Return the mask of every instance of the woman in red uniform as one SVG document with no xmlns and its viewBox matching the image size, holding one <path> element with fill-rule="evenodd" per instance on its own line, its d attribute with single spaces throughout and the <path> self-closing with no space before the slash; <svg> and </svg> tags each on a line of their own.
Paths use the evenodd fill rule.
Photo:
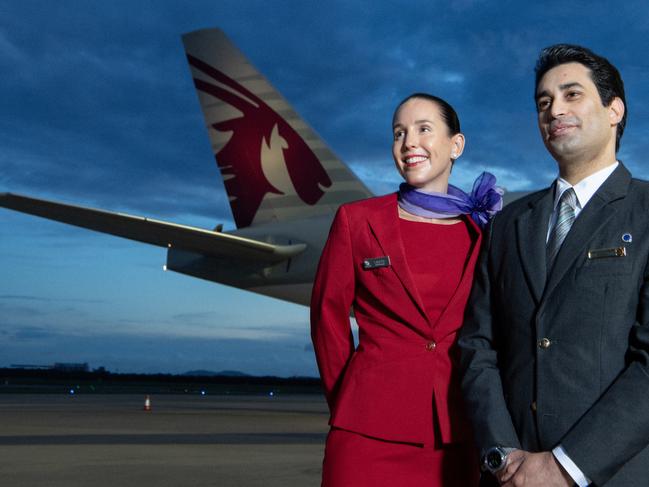
<svg viewBox="0 0 649 487">
<path fill-rule="evenodd" d="M 398 105 L 393 118 L 393 152 L 396 168 L 405 180 L 397 193 L 343 205 L 336 214 L 317 272 L 311 303 L 311 334 L 331 416 L 323 467 L 323 487 L 369 486 L 477 486 L 479 470 L 468 423 L 463 410 L 458 374 L 456 338 L 472 283 L 473 271 L 481 240 L 480 228 L 502 205 L 501 195 L 490 174 L 480 175 L 470 196 L 447 183 L 453 163 L 462 153 L 465 141 L 454 109 L 442 99 L 426 94 L 413 94 Z M 359 329 L 359 344 L 355 349 L 348 316 L 352 307 Z"/>
</svg>

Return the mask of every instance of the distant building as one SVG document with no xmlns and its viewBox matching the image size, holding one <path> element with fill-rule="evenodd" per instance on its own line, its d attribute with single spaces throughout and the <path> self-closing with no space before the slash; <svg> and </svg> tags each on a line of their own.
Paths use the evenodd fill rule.
<svg viewBox="0 0 649 487">
<path fill-rule="evenodd" d="M 69 372 L 88 372 L 89 368 L 88 363 L 55 363 L 51 368 L 58 371 Z"/>
<path fill-rule="evenodd" d="M 53 367 L 50 365 L 45 365 L 25 364 L 12 364 L 11 363 L 10 368 L 21 369 L 50 369 Z"/>
<path fill-rule="evenodd" d="M 20 369 L 26 369 L 49 370 L 54 370 L 66 372 L 88 372 L 89 368 L 88 363 L 56 363 L 53 365 L 25 364 L 11 364 L 9 368 Z"/>
</svg>

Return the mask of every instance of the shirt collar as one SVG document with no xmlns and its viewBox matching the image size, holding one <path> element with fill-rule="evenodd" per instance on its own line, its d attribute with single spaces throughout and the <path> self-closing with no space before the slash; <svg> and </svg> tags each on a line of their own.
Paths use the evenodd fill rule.
<svg viewBox="0 0 649 487">
<path fill-rule="evenodd" d="M 619 161 L 615 161 L 614 163 L 594 173 L 583 179 L 573 186 L 561 177 L 558 177 L 556 181 L 554 203 L 553 209 L 556 209 L 560 198 L 563 192 L 569 188 L 573 188 L 577 198 L 577 204 L 579 208 L 583 208 L 588 202 L 594 194 L 619 165 Z"/>
</svg>

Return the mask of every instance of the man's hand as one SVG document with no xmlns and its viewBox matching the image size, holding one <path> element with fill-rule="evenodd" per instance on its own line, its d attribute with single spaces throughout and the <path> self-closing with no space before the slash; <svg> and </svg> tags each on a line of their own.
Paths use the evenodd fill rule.
<svg viewBox="0 0 649 487">
<path fill-rule="evenodd" d="M 551 452 L 547 452 L 533 453 L 521 450 L 516 450 L 508 456 L 507 466 L 502 471 L 498 472 L 496 476 L 502 487 L 570 487 L 575 484 L 571 477 L 564 471 Z"/>
<path fill-rule="evenodd" d="M 528 452 L 521 450 L 517 449 L 509 453 L 507 457 L 507 461 L 506 466 L 499 471 L 494 474 L 496 477 L 500 485 L 502 485 L 509 481 L 517 471 L 521 465 L 525 457 Z"/>
</svg>

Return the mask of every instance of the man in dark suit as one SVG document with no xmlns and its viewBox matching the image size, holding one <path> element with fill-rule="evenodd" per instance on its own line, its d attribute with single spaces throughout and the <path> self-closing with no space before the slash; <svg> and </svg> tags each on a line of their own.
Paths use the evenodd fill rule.
<svg viewBox="0 0 649 487">
<path fill-rule="evenodd" d="M 539 127 L 545 146 L 557 162 L 560 176 L 549 188 L 512 203 L 496 216 L 486 234 L 459 343 L 462 350 L 463 390 L 483 459 L 484 485 L 527 486 L 579 485 L 634 486 L 649 485 L 649 183 L 635 180 L 616 156 L 626 119 L 624 87 L 618 71 L 607 60 L 580 46 L 556 45 L 543 50 L 537 63 L 535 96 Z"/>
</svg>

